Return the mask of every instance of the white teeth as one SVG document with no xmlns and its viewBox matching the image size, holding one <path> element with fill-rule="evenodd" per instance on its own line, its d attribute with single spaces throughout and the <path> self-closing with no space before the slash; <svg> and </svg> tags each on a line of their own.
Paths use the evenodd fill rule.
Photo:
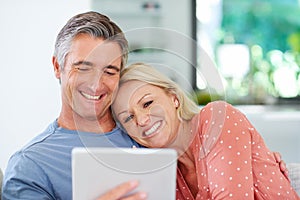
<svg viewBox="0 0 300 200">
<path fill-rule="evenodd" d="M 157 122 L 159 123 L 154 124 L 150 129 L 145 132 L 146 137 L 147 136 L 150 135 L 155 132 L 158 128 L 159 126 L 160 128 L 161 122 Z"/>
<path fill-rule="evenodd" d="M 84 97 L 88 99 L 95 100 L 97 100 L 101 97 L 99 96 L 94 96 L 87 94 L 83 92 L 81 92 Z"/>
</svg>

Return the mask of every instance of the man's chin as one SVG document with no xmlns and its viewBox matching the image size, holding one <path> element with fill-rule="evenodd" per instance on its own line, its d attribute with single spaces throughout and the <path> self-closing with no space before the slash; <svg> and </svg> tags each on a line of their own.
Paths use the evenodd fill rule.
<svg viewBox="0 0 300 200">
<path fill-rule="evenodd" d="M 88 105 L 89 106 L 84 105 L 86 106 L 81 105 L 80 109 L 77 109 L 77 111 L 75 115 L 74 116 L 75 119 L 78 118 L 78 120 L 89 121 L 91 122 L 96 121 L 100 121 L 104 118 L 106 118 L 106 116 L 110 116 L 110 112 L 109 105 L 108 106 L 98 105 L 97 107 Z"/>
</svg>

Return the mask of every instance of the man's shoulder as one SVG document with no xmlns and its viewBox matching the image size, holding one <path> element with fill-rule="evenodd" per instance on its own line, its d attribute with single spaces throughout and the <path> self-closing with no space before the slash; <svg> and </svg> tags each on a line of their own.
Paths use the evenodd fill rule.
<svg viewBox="0 0 300 200">
<path fill-rule="evenodd" d="M 69 183 L 71 179 L 71 151 L 69 146 L 64 145 L 63 141 L 68 140 L 68 138 L 62 137 L 62 131 L 58 131 L 54 121 L 41 133 L 34 138 L 22 148 L 11 156 L 8 162 L 7 169 L 5 170 L 4 187 L 8 196 L 11 195 L 19 195 L 23 197 L 22 195 L 49 195 L 51 190 L 51 194 L 54 198 L 55 195 L 53 191 L 60 187 L 61 183 L 65 186 L 65 190 L 70 191 Z M 14 194 L 16 187 L 21 188 L 24 190 L 22 194 Z M 42 188 L 48 193 L 40 193 L 38 192 Z M 53 185 L 56 182 L 60 182 L 59 186 Z M 9 197 L 5 199 L 10 199 Z"/>
<path fill-rule="evenodd" d="M 45 130 L 37 135 L 28 142 L 20 151 L 24 151 L 23 152 L 31 148 L 34 148 L 35 146 L 36 145 L 42 143 L 48 138 L 52 136 L 56 129 L 56 121 L 55 121 L 51 123 L 50 123 Z"/>
</svg>

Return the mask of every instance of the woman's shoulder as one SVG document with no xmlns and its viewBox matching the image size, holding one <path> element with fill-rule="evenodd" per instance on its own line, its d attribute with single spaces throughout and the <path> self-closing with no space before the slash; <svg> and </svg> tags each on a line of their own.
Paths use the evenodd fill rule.
<svg viewBox="0 0 300 200">
<path fill-rule="evenodd" d="M 234 110 L 238 111 L 238 109 L 231 104 L 227 102 L 222 100 L 217 100 L 219 101 L 213 101 L 209 103 L 201 108 L 200 112 L 205 112 L 215 110 Z"/>
<path fill-rule="evenodd" d="M 214 101 L 212 102 L 211 102 L 201 108 L 199 113 L 201 121 L 205 120 L 203 121 L 213 120 L 217 118 L 220 119 L 235 115 L 237 117 L 244 115 L 244 114 L 239 111 L 239 110 L 229 103 L 225 101 Z"/>
<path fill-rule="evenodd" d="M 224 110 L 225 111 L 227 109 L 234 109 L 233 106 L 225 101 L 217 100 L 219 101 L 213 101 L 207 104 L 201 108 L 200 113 L 206 112 L 217 111 L 215 110 L 220 111 Z"/>
</svg>

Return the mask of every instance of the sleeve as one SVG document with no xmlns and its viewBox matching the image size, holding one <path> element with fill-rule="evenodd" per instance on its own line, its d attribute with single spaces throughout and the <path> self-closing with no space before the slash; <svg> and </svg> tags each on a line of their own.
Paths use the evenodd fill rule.
<svg viewBox="0 0 300 200">
<path fill-rule="evenodd" d="M 212 111 L 209 118 L 204 118 L 206 126 L 201 131 L 206 133 L 208 138 L 216 136 L 216 130 L 218 136 L 213 145 L 205 145 L 210 147 L 206 156 L 206 166 L 209 187 L 213 199 L 226 199 L 230 198 L 237 199 L 300 199 L 292 188 L 289 182 L 280 170 L 279 166 L 274 157 L 273 153 L 268 149 L 260 135 L 245 116 L 241 112 L 230 105 L 231 104 L 217 102 L 223 106 L 212 106 Z M 224 111 L 224 105 L 226 108 Z M 215 128 L 210 127 L 215 126 Z"/>
<path fill-rule="evenodd" d="M 20 200 L 20 199 L 24 200 L 41 199 L 45 200 L 56 199 L 48 192 L 51 185 L 47 177 L 41 168 L 34 162 L 22 152 L 18 152 L 11 157 L 8 163 L 7 167 L 5 171 L 2 189 L 2 200 Z"/>
</svg>

